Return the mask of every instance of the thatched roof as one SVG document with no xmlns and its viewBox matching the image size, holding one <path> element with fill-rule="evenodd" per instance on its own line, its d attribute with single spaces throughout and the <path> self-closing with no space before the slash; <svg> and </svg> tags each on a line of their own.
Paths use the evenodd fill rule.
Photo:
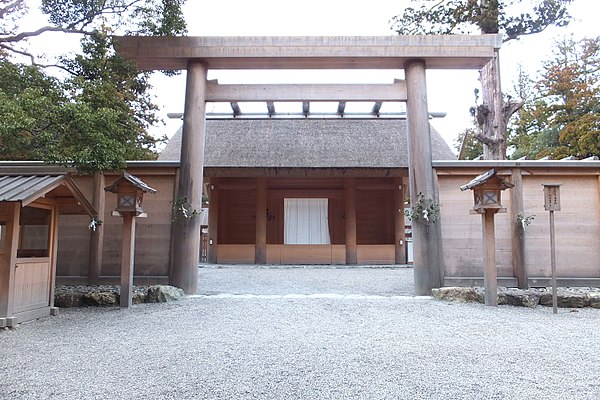
<svg viewBox="0 0 600 400">
<path fill-rule="evenodd" d="M 330 168 L 400 168 L 408 166 L 406 120 L 378 119 L 207 119 L 206 124 L 205 167 L 249 167 Z M 433 160 L 453 160 L 457 158 L 436 130 L 432 127 L 431 132 Z M 158 160 L 179 160 L 181 144 L 181 128 L 174 135 L 160 155 Z"/>
</svg>

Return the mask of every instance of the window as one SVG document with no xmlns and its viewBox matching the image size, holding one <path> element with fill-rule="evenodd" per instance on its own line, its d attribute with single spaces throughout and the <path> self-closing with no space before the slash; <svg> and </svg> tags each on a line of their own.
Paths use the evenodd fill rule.
<svg viewBox="0 0 600 400">
<path fill-rule="evenodd" d="M 20 217 L 20 223 L 19 244 L 17 253 L 17 257 L 21 258 L 28 257 L 49 257 L 49 251 L 50 228 L 51 218 L 51 210 L 31 207 L 22 207 Z"/>
<path fill-rule="evenodd" d="M 284 244 L 330 244 L 330 239 L 328 219 L 328 199 L 324 198 L 308 199 L 285 198 L 284 201 Z"/>
</svg>

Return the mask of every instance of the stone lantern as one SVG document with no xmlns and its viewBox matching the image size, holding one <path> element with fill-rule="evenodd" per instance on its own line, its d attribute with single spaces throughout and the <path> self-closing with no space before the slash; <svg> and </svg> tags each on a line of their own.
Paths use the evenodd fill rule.
<svg viewBox="0 0 600 400">
<path fill-rule="evenodd" d="M 132 302 L 134 267 L 135 237 L 136 217 L 144 218 L 148 215 L 142 210 L 143 196 L 144 192 L 156 193 L 156 189 L 150 187 L 140 179 L 134 176 L 124 172 L 122 176 L 116 180 L 113 184 L 105 188 L 105 191 L 111 192 L 117 194 L 117 208 L 112 212 L 113 216 L 119 216 L 123 217 L 122 249 L 121 272 L 120 307 L 130 307 Z"/>
<path fill-rule="evenodd" d="M 483 223 L 484 255 L 486 266 L 484 270 L 485 305 L 497 306 L 497 276 L 495 251 L 494 215 L 499 212 L 506 212 L 501 203 L 501 191 L 515 186 L 512 183 L 508 182 L 496 175 L 496 171 L 492 169 L 480 175 L 467 184 L 460 187 L 461 191 L 469 189 L 473 190 L 474 198 L 474 206 L 470 213 L 477 214 L 481 214 Z"/>
</svg>

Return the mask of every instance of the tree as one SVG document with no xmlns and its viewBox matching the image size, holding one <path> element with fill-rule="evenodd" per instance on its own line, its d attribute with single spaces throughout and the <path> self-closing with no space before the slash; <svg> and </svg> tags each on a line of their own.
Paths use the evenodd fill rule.
<svg viewBox="0 0 600 400">
<path fill-rule="evenodd" d="M 72 165 L 82 172 L 122 169 L 126 160 L 155 158 L 157 140 L 148 134 L 147 129 L 158 121 L 157 110 L 149 94 L 148 73 L 138 72 L 134 65 L 115 54 L 113 34 L 116 29 L 134 33 L 162 35 L 184 33 L 185 25 L 181 12 L 182 0 L 42 0 L 42 10 L 48 14 L 51 24 L 32 31 L 18 31 L 18 18 L 26 12 L 25 0 L 0 0 L 0 16 L 3 27 L 0 43 L 0 111 L 7 116 L 0 124 L 0 160 L 35 160 Z M 64 56 L 52 63 L 63 73 L 57 77 L 50 76 L 39 62 L 40 57 L 27 51 L 27 39 L 51 31 L 83 34 L 81 54 L 69 57 Z M 29 57 L 30 65 L 15 64 L 8 56 L 17 54 Z"/>
<path fill-rule="evenodd" d="M 157 121 L 155 109 L 148 94 L 148 74 L 138 74 L 136 68 L 117 56 L 112 49 L 112 39 L 100 31 L 83 39 L 83 54 L 61 61 L 63 68 L 73 73 L 63 80 L 48 76 L 39 67 L 13 64 L 5 60 L 0 63 L 0 109 L 7 117 L 0 126 L 0 159 L 25 160 L 33 159 L 48 162 L 73 165 L 81 172 L 85 173 L 100 170 L 116 170 L 124 167 L 125 160 L 155 158 L 155 148 L 157 140 L 149 135 L 146 130 L 149 125 Z"/>
<path fill-rule="evenodd" d="M 459 153 L 458 160 L 471 160 L 475 159 L 483 154 L 483 145 L 474 138 L 477 133 L 474 128 L 466 128 L 463 132 L 459 133 L 458 137 L 455 141 L 455 148 Z"/>
<path fill-rule="evenodd" d="M 41 10 L 48 18 L 50 24 L 30 30 L 20 30 L 19 21 L 28 11 L 27 0 L 0 0 L 0 49 L 6 54 L 19 54 L 29 57 L 32 64 L 38 64 L 38 55 L 31 53 L 27 48 L 27 39 L 45 34 L 49 32 L 58 32 L 89 35 L 105 26 L 110 26 L 112 31 L 124 34 L 151 35 L 156 36 L 179 35 L 186 33 L 186 26 L 181 7 L 186 0 L 41 0 Z"/>
<path fill-rule="evenodd" d="M 555 49 L 553 58 L 545 62 L 537 82 L 521 77 L 518 84 L 521 90 L 533 93 L 527 107 L 520 111 L 512 128 L 511 143 L 517 148 L 513 157 L 526 156 L 532 158 L 548 156 L 556 159 L 571 156 L 582 158 L 593 156 L 600 156 L 600 37 L 575 42 L 571 39 L 558 42 Z"/>
<path fill-rule="evenodd" d="M 477 31 L 486 34 L 502 33 L 505 41 L 517 39 L 523 36 L 538 33 L 550 26 L 565 26 L 571 20 L 566 8 L 573 0 L 539 0 L 528 6 L 529 11 L 523 12 L 523 0 L 423 0 L 418 8 L 406 8 L 403 14 L 392 18 L 392 27 L 398 34 L 471 34 Z M 478 131 L 476 138 L 484 145 L 484 159 L 504 159 L 506 155 L 508 119 L 523 105 L 522 101 L 514 99 L 504 99 L 501 89 L 499 75 L 499 59 L 497 54 L 481 71 L 480 76 L 482 88 L 482 102 L 477 108 Z"/>
</svg>

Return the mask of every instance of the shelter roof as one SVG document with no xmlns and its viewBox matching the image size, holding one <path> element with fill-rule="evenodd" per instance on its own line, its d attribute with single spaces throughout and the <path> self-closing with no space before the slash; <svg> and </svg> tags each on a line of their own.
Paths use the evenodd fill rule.
<svg viewBox="0 0 600 400">
<path fill-rule="evenodd" d="M 118 192 L 118 186 L 123 182 L 127 182 L 144 192 L 149 192 L 153 194 L 157 192 L 157 190 L 151 187 L 144 182 L 139 178 L 126 172 L 123 172 L 121 177 L 114 182 L 110 185 L 104 188 L 105 191 L 116 193 Z"/>
<path fill-rule="evenodd" d="M 478 69 L 484 66 L 500 47 L 502 40 L 501 35 L 398 35 L 396 36 L 351 36 L 247 37 L 153 37 L 123 36 L 117 38 L 117 51 L 126 58 L 134 60 L 139 68 L 146 70 L 169 69 L 186 69 L 188 61 L 197 59 L 206 63 L 209 69 L 401 69 L 405 62 L 412 59 L 420 59 L 425 61 L 427 68 L 456 69 Z"/>
<path fill-rule="evenodd" d="M 406 120 L 396 119 L 340 119 L 206 119 L 205 157 L 204 164 L 206 168 L 227 167 L 250 168 L 261 167 L 316 168 L 408 168 L 407 129 Z M 454 160 L 457 158 L 436 130 L 431 126 L 432 155 L 434 160 Z M 181 127 L 173 136 L 159 157 L 159 161 L 179 160 L 181 144 Z"/>
<path fill-rule="evenodd" d="M 514 187 L 514 184 L 507 181 L 498 176 L 495 169 L 491 169 L 476 177 L 468 183 L 460 187 L 460 190 L 463 191 L 481 186 L 491 181 L 496 181 L 496 183 L 501 190 Z"/>
<path fill-rule="evenodd" d="M 37 199 L 45 196 L 57 198 L 74 198 L 79 209 L 91 216 L 96 216 L 97 213 L 70 177 L 65 174 L 54 174 L 6 175 L 4 174 L 0 176 L 0 202 L 20 202 L 22 206 L 26 206 Z"/>
</svg>

